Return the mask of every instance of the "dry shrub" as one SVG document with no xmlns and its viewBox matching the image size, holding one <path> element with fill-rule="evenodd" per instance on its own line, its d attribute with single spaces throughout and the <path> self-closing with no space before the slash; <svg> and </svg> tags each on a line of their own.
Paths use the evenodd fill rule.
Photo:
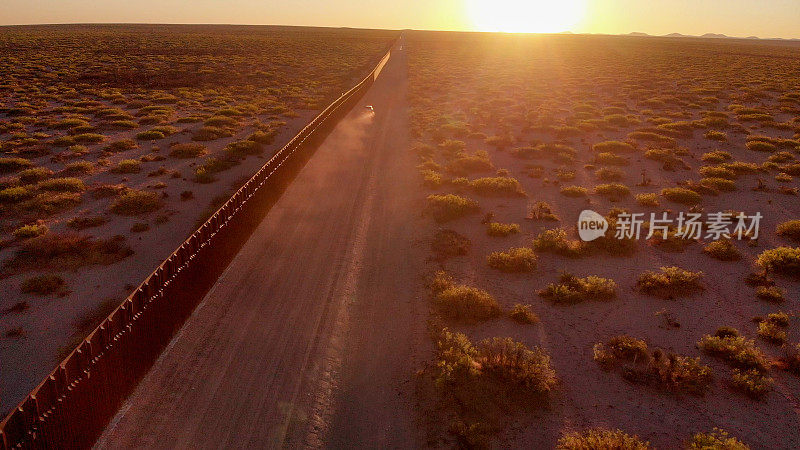
<svg viewBox="0 0 800 450">
<path fill-rule="evenodd" d="M 684 392 L 696 395 L 702 395 L 708 390 L 713 379 L 712 370 L 707 366 L 701 364 L 699 358 L 692 358 L 664 351 L 658 348 L 649 351 L 647 344 L 642 340 L 625 335 L 612 337 L 606 344 L 597 343 L 593 350 L 595 360 L 605 370 L 619 369 L 622 376 L 629 381 L 636 383 L 649 385 L 662 389 L 677 392 Z"/>
<path fill-rule="evenodd" d="M 675 186 L 674 188 L 663 188 L 660 195 L 673 202 L 689 205 L 696 205 L 702 201 L 701 195 L 692 190 Z"/>
<path fill-rule="evenodd" d="M 556 449 L 561 450 L 645 450 L 651 449 L 649 442 L 643 441 L 636 435 L 629 435 L 618 429 L 614 430 L 603 428 L 591 428 L 581 432 L 572 432 L 566 433 L 559 439 Z"/>
<path fill-rule="evenodd" d="M 739 335 L 738 330 L 730 327 L 722 327 L 713 335 L 704 335 L 698 343 L 698 347 L 707 354 L 717 357 L 725 361 L 733 367 L 747 370 L 755 369 L 761 372 L 766 372 L 769 367 L 769 362 L 765 354 L 756 346 L 754 341 Z"/>
<path fill-rule="evenodd" d="M 776 234 L 786 237 L 796 242 L 800 242 L 800 220 L 789 220 L 778 225 L 776 230 Z"/>
<path fill-rule="evenodd" d="M 800 248 L 784 247 L 777 247 L 777 248 L 765 250 L 756 258 L 756 264 L 769 273 L 773 273 L 790 276 L 800 276 Z"/>
<path fill-rule="evenodd" d="M 54 294 L 60 296 L 66 295 L 68 291 L 66 288 L 66 283 L 62 277 L 52 274 L 42 274 L 24 280 L 21 285 L 21 292 L 44 296 Z"/>
<path fill-rule="evenodd" d="M 569 257 L 579 257 L 589 255 L 589 247 L 585 242 L 578 240 L 572 240 L 567 237 L 567 231 L 561 228 L 543 230 L 533 241 L 533 247 L 536 251 L 552 253 Z"/>
<path fill-rule="evenodd" d="M 741 259 L 741 253 L 729 239 L 724 239 L 716 241 L 712 241 L 703 248 L 703 252 L 716 259 L 723 261 L 737 261 Z"/>
<path fill-rule="evenodd" d="M 480 209 L 479 205 L 476 201 L 469 198 L 453 194 L 444 194 L 442 195 L 429 195 L 427 198 L 426 212 L 432 216 L 438 222 L 443 222 L 453 220 L 470 214 L 477 213 Z"/>
<path fill-rule="evenodd" d="M 636 151 L 635 147 L 630 144 L 625 142 L 615 141 L 605 141 L 593 145 L 593 150 L 597 153 L 610 153 L 614 154 L 619 153 L 631 153 Z"/>
<path fill-rule="evenodd" d="M 487 263 L 490 267 L 501 271 L 510 273 L 519 272 L 529 272 L 535 269 L 537 261 L 537 257 L 532 249 L 524 247 L 512 248 L 504 252 L 493 252 L 487 258 Z"/>
<path fill-rule="evenodd" d="M 520 233 L 520 228 L 519 224 L 511 223 L 512 224 L 507 224 L 495 222 L 492 222 L 487 225 L 487 234 L 490 236 L 500 237 L 504 237 L 512 234 L 516 234 Z"/>
<path fill-rule="evenodd" d="M 763 372 L 756 369 L 742 370 L 733 368 L 732 373 L 731 384 L 733 388 L 744 393 L 749 396 L 756 399 L 760 398 L 767 394 L 772 388 L 774 381 Z"/>
<path fill-rule="evenodd" d="M 171 146 L 169 156 L 176 158 L 195 158 L 207 154 L 208 150 L 205 145 L 197 143 L 179 143 Z"/>
<path fill-rule="evenodd" d="M 500 308 L 496 300 L 487 292 L 474 287 L 462 285 L 452 285 L 436 293 L 435 305 L 438 312 L 444 316 L 451 319 L 472 322 L 480 321 L 499 316 L 501 312 Z"/>
<path fill-rule="evenodd" d="M 4 268 L 11 272 L 17 272 L 25 270 L 39 270 L 53 268 L 60 270 L 77 268 L 88 265 L 108 265 L 130 256 L 133 252 L 124 242 L 124 237 L 115 237 L 107 240 L 95 239 L 91 237 L 77 234 L 55 234 L 51 233 L 29 240 L 22 244 L 13 257 L 4 263 Z"/>
<path fill-rule="evenodd" d="M 759 299 L 770 302 L 777 303 L 785 301 L 785 291 L 779 287 L 773 286 L 759 286 L 756 290 L 756 295 Z"/>
<path fill-rule="evenodd" d="M 638 204 L 642 206 L 657 207 L 659 206 L 659 202 L 658 195 L 654 193 L 643 193 L 635 195 L 635 199 Z"/>
<path fill-rule="evenodd" d="M 692 450 L 750 450 L 750 447 L 740 441 L 722 429 L 714 428 L 710 433 L 697 433 L 693 435 L 691 439 L 686 445 L 687 449 Z"/>
<path fill-rule="evenodd" d="M 475 179 L 470 182 L 470 186 L 474 192 L 482 195 L 497 196 L 524 196 L 525 193 L 517 178 L 500 176 L 501 177 L 487 177 Z"/>
<path fill-rule="evenodd" d="M 558 284 L 550 284 L 544 289 L 540 290 L 538 294 L 542 297 L 555 303 L 562 304 L 574 304 L 586 301 L 608 301 L 614 299 L 617 294 L 617 285 L 613 280 L 595 276 L 589 276 L 584 278 L 580 278 L 568 273 L 564 273 L 560 276 Z"/>
<path fill-rule="evenodd" d="M 149 213 L 163 207 L 163 202 L 158 193 L 145 191 L 133 190 L 129 190 L 116 198 L 112 203 L 109 209 L 116 214 L 131 216 Z"/>
<path fill-rule="evenodd" d="M 594 192 L 612 201 L 618 201 L 625 197 L 630 196 L 630 189 L 628 186 L 618 183 L 611 183 L 595 186 Z"/>
<path fill-rule="evenodd" d="M 540 320 L 538 316 L 533 312 L 530 304 L 525 304 L 525 305 L 517 303 L 513 307 L 509 313 L 509 317 L 513 320 L 521 324 L 531 324 L 538 323 Z"/>
<path fill-rule="evenodd" d="M 700 291 L 704 290 L 701 280 L 703 276 L 703 272 L 693 272 L 682 269 L 678 267 L 673 266 L 671 267 L 661 267 L 661 272 L 648 271 L 641 274 L 637 280 L 637 289 L 641 292 L 646 294 L 668 299 L 690 295 Z"/>
</svg>

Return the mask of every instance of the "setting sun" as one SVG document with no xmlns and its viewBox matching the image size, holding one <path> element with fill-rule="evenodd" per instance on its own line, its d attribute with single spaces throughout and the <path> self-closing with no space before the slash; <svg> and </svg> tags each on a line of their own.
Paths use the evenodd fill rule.
<svg viewBox="0 0 800 450">
<path fill-rule="evenodd" d="M 470 19 L 477 31 L 496 32 L 547 33 L 566 31 L 578 24 L 582 17 L 585 9 L 585 0 L 564 0 L 557 2 L 538 0 L 468 0 L 468 11 Z"/>
</svg>

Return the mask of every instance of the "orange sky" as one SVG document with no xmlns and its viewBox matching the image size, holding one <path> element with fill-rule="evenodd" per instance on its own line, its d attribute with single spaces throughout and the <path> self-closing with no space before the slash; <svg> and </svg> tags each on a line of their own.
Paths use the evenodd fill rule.
<svg viewBox="0 0 800 450">
<path fill-rule="evenodd" d="M 490 30 L 544 32 L 569 30 L 575 32 L 624 33 L 636 31 L 658 34 L 677 32 L 687 34 L 722 33 L 734 36 L 746 36 L 800 38 L 800 0 L 450 0 L 403 0 L 399 1 L 305 0 L 286 1 L 242 0 L 143 0 L 132 1 L 112 0 L 3 0 L 0 16 L 0 24 L 117 22 L 275 24 L 385 28 L 399 29 Z"/>
</svg>

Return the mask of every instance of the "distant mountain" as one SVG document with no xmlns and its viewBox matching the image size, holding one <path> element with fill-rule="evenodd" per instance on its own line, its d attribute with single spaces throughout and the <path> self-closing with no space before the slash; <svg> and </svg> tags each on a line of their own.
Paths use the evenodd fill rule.
<svg viewBox="0 0 800 450">
<path fill-rule="evenodd" d="M 667 37 L 692 37 L 690 36 L 685 35 L 678 33 L 671 33 L 664 36 Z"/>
<path fill-rule="evenodd" d="M 746 37 L 746 39 L 760 39 L 759 37 L 755 36 L 750 36 Z"/>
<path fill-rule="evenodd" d="M 630 36 L 650 36 L 649 34 L 640 32 L 632 32 L 627 34 Z"/>
<path fill-rule="evenodd" d="M 704 34 L 700 37 L 707 38 L 727 38 L 729 37 L 723 34 L 707 33 L 705 34 Z"/>
</svg>

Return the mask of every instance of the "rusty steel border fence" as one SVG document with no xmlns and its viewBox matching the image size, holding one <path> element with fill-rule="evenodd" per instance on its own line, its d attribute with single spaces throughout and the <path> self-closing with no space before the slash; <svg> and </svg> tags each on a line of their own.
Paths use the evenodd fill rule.
<svg viewBox="0 0 800 450">
<path fill-rule="evenodd" d="M 331 103 L 271 158 L 244 185 L 186 240 L 126 299 L 59 364 L 0 424 L 0 450 L 16 448 L 90 448 L 119 408 L 153 364 L 164 348 L 210 289 L 286 187 L 338 121 L 346 115 L 372 84 L 391 56 L 392 41 L 386 54 L 366 77 Z"/>
</svg>

